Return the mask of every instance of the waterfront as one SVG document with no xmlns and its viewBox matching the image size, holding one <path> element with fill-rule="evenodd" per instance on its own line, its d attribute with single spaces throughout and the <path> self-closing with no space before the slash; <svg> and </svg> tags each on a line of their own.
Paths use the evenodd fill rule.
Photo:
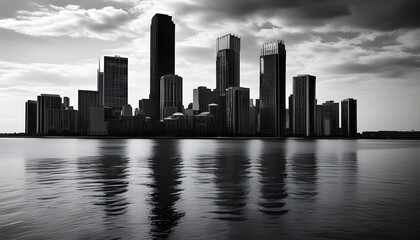
<svg viewBox="0 0 420 240">
<path fill-rule="evenodd" d="M 168 139 L 106 139 L 0 138 L 0 239 L 136 239 L 159 238 L 184 239 L 414 239 L 420 232 L 420 178 L 418 172 L 420 168 L 420 140 L 300 140 Z"/>
</svg>

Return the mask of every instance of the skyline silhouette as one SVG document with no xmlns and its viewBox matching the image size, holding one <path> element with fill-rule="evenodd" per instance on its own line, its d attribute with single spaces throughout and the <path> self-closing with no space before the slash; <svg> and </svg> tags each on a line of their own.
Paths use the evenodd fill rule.
<svg viewBox="0 0 420 240">
<path fill-rule="evenodd" d="M 174 16 L 176 27 L 176 71 L 184 80 L 184 106 L 192 101 L 192 89 L 202 85 L 215 89 L 215 65 L 214 38 L 230 32 L 240 35 L 242 40 L 241 61 L 241 85 L 251 88 L 250 98 L 258 98 L 258 61 L 259 49 L 264 42 L 280 39 L 285 40 L 287 52 L 286 96 L 290 95 L 292 77 L 303 72 L 317 76 L 317 92 L 318 104 L 333 99 L 337 101 L 350 97 L 358 99 L 359 121 L 358 131 L 377 130 L 405 130 L 420 129 L 418 119 L 420 114 L 413 104 L 418 100 L 418 77 L 419 69 L 417 47 L 418 22 L 415 17 L 409 19 L 405 17 L 416 5 L 415 1 L 387 2 L 380 11 L 369 4 L 341 2 L 334 8 L 332 2 L 326 0 L 324 12 L 308 11 L 316 9 L 315 4 L 295 2 L 286 8 L 271 1 L 263 1 L 254 5 L 261 13 L 246 9 L 251 3 L 243 3 L 236 13 L 223 2 L 218 2 L 213 7 L 201 2 L 192 6 L 181 1 L 176 3 L 152 3 L 148 6 L 138 2 L 122 3 L 104 2 L 84 3 L 76 0 L 72 6 L 60 3 L 50 6 L 44 0 L 41 5 L 9 4 L 3 7 L 0 13 L 0 33 L 3 37 L 0 47 L 5 54 L 0 58 L 1 77 L 1 115 L 0 132 L 20 132 L 24 129 L 22 104 L 40 93 L 55 93 L 72 98 L 73 106 L 77 105 L 77 89 L 95 89 L 97 55 L 119 55 L 129 58 L 129 85 L 128 102 L 135 107 L 137 100 L 148 97 L 149 46 L 149 28 L 151 16 L 158 11 Z M 52 23 L 60 23 L 64 15 L 68 19 L 76 19 L 80 12 L 86 12 L 82 26 L 75 23 L 65 30 Z M 389 12 L 401 18 L 384 18 Z M 270 14 L 269 7 L 284 14 Z M 215 20 L 209 21 L 217 12 L 221 15 Z M 355 16 L 367 20 L 362 23 L 356 20 Z M 46 16 L 36 16 L 36 12 L 43 12 Z M 35 31 L 42 26 L 46 31 Z M 103 18 L 109 12 L 109 19 Z M 55 20 L 44 23 L 46 19 Z M 45 91 L 39 91 L 45 86 Z"/>
</svg>

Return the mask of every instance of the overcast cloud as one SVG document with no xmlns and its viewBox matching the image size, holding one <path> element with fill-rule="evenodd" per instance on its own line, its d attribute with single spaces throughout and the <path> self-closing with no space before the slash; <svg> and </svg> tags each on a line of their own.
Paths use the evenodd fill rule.
<svg viewBox="0 0 420 240">
<path fill-rule="evenodd" d="M 231 32 L 241 37 L 241 86 L 251 87 L 251 98 L 259 98 L 259 55 L 261 45 L 265 42 L 281 39 L 285 41 L 287 52 L 287 94 L 291 93 L 292 76 L 306 72 L 317 76 L 317 98 L 319 104 L 328 100 L 340 101 L 349 97 L 357 98 L 359 106 L 359 131 L 388 129 L 393 130 L 403 130 L 420 129 L 420 109 L 417 105 L 420 100 L 420 16 L 417 12 L 420 7 L 420 2 L 415 0 L 366 1 L 358 0 L 211 0 L 131 1 L 113 0 L 40 0 L 36 1 L 16 0 L 12 1 L 0 0 L 0 125 L 0 132 L 24 132 L 24 102 L 42 93 L 54 93 L 70 97 L 72 105 L 77 106 L 77 89 L 95 89 L 98 59 L 106 55 L 119 55 L 129 58 L 129 103 L 136 108 L 140 99 L 149 97 L 149 69 L 150 19 L 156 13 L 165 13 L 173 16 L 176 26 L 176 73 L 184 78 L 184 106 L 192 101 L 192 89 L 202 85 L 215 88 L 215 38 Z"/>
</svg>

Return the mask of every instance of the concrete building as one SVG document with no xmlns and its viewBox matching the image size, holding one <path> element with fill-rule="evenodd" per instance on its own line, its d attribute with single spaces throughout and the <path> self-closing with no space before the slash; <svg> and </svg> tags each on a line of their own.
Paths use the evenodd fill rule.
<svg viewBox="0 0 420 240">
<path fill-rule="evenodd" d="M 315 136 L 315 99 L 316 77 L 311 75 L 299 75 L 293 78 L 293 134 L 296 136 Z"/>
<path fill-rule="evenodd" d="M 131 106 L 132 105 L 127 104 L 129 105 L 126 105 L 122 107 L 121 116 L 133 116 L 133 110 Z"/>
<path fill-rule="evenodd" d="M 142 99 L 140 100 L 139 101 L 139 113 L 143 114 L 147 116 L 150 116 L 151 112 L 151 104 L 149 99 Z"/>
<path fill-rule="evenodd" d="M 342 135 L 346 137 L 355 137 L 357 134 L 357 100 L 352 98 L 349 98 L 341 101 L 341 123 Z"/>
<path fill-rule="evenodd" d="M 89 123 L 88 134 L 91 135 L 107 135 L 108 133 L 108 126 L 106 121 L 105 120 L 105 110 L 103 106 L 91 106 L 89 112 Z"/>
<path fill-rule="evenodd" d="M 323 136 L 324 134 L 324 126 L 323 109 L 323 105 L 318 105 L 318 103 L 315 107 L 315 131 L 314 135 L 317 136 Z"/>
<path fill-rule="evenodd" d="M 294 123 L 293 114 L 294 110 L 293 105 L 293 94 L 291 94 L 288 99 L 289 113 L 289 126 L 288 133 L 291 135 L 293 135 L 293 128 L 294 130 L 293 123 Z"/>
<path fill-rule="evenodd" d="M 260 110 L 261 132 L 261 136 L 269 136 L 276 137 L 286 135 L 286 118 L 285 114 L 286 94 L 286 53 L 285 46 L 283 41 L 278 41 L 274 42 L 266 43 L 262 46 L 260 60 Z"/>
<path fill-rule="evenodd" d="M 249 134 L 249 100 L 250 102 L 249 93 L 249 88 L 237 87 L 229 87 L 226 91 L 226 133 L 231 136 L 238 135 L 245 135 Z"/>
<path fill-rule="evenodd" d="M 154 121 L 158 121 L 160 118 L 160 83 L 162 75 L 175 74 L 175 26 L 171 16 L 162 14 L 155 14 L 152 19 L 151 23 L 150 40 L 150 90 L 150 94 L 149 98 L 151 103 L 151 111 L 150 116 Z"/>
<path fill-rule="evenodd" d="M 163 120 L 177 112 L 182 113 L 183 109 L 182 100 L 183 100 L 182 91 L 182 77 L 175 75 L 169 74 L 171 75 L 165 75 L 161 77 L 160 86 L 160 119 Z"/>
</svg>

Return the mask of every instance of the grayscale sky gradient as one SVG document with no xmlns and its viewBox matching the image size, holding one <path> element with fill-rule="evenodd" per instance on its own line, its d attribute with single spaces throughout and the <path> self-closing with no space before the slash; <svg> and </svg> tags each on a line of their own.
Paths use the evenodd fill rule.
<svg viewBox="0 0 420 240">
<path fill-rule="evenodd" d="M 36 1 L 18 0 L 0 0 L 0 132 L 24 132 L 24 103 L 42 93 L 52 93 L 70 97 L 71 104 L 77 108 L 77 89 L 95 90 L 98 59 L 106 55 L 119 55 L 129 58 L 129 102 L 133 107 L 138 107 L 138 100 L 149 96 L 150 20 L 155 13 L 165 13 L 173 16 L 176 26 L 176 73 L 184 79 L 184 107 L 192 100 L 192 89 L 202 85 L 215 89 L 215 39 L 219 36 L 230 33 L 241 36 L 241 86 L 251 88 L 251 98 L 259 97 L 259 56 L 262 43 L 280 39 L 285 41 L 287 52 L 287 94 L 292 93 L 292 76 L 307 73 L 317 76 L 317 98 L 319 104 L 329 100 L 339 101 L 349 97 L 358 98 L 358 130 L 420 130 L 420 13 L 420 0 L 316 0 L 178 0 L 156 1 L 124 0 L 40 0 Z"/>
</svg>

